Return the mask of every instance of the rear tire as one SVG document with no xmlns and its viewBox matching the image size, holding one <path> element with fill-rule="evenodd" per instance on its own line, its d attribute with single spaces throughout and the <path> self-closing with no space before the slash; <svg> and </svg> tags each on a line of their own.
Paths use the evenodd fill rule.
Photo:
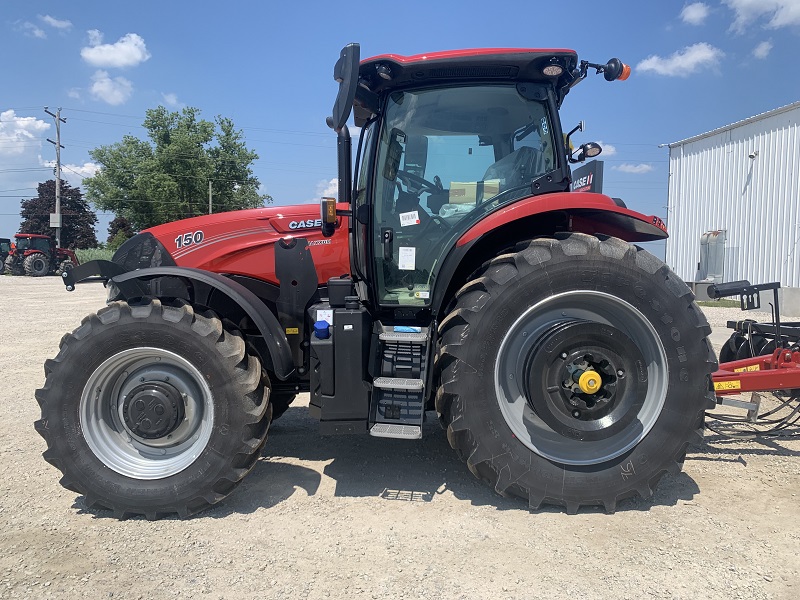
<svg viewBox="0 0 800 600">
<path fill-rule="evenodd" d="M 452 308 L 440 325 L 435 367 L 438 381 L 436 406 L 452 447 L 465 459 L 471 471 L 501 494 L 524 497 L 535 510 L 543 504 L 563 505 L 570 514 L 584 505 L 600 505 L 612 513 L 618 501 L 638 494 L 647 499 L 664 473 L 680 471 L 688 444 L 702 439 L 704 410 L 714 405 L 710 375 L 716 368 L 716 359 L 706 337 L 711 331 L 689 288 L 659 260 L 643 250 L 615 238 L 567 234 L 554 239 L 537 239 L 487 263 L 477 276 L 458 291 Z M 578 384 L 585 372 L 602 378 L 602 389 L 590 393 Z"/>
<path fill-rule="evenodd" d="M 33 253 L 24 258 L 24 272 L 29 276 L 38 277 L 47 275 L 49 271 L 49 260 L 45 254 L 41 253 Z"/>
<path fill-rule="evenodd" d="M 36 393 L 43 417 L 34 426 L 47 442 L 44 458 L 63 473 L 61 485 L 84 496 L 87 507 L 111 509 L 118 518 L 138 514 L 154 519 L 174 512 L 184 518 L 219 502 L 232 491 L 256 463 L 267 436 L 270 419 L 269 381 L 257 357 L 250 352 L 240 332 L 224 325 L 213 313 L 196 314 L 190 305 L 167 306 L 156 300 L 134 307 L 119 301 L 84 319 L 81 326 L 63 338 L 56 358 L 45 363 L 46 382 Z"/>
</svg>

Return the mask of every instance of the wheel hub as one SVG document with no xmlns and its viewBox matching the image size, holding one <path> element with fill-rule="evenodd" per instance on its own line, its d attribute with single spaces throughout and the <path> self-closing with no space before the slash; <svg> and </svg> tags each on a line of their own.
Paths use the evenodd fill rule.
<svg viewBox="0 0 800 600">
<path fill-rule="evenodd" d="M 135 387 L 125 398 L 123 404 L 123 416 L 126 427 L 135 435 L 144 439 L 157 439 L 168 435 L 173 432 L 184 419 L 184 409 L 183 400 L 177 389 L 165 382 L 155 381 Z"/>
<path fill-rule="evenodd" d="M 644 358 L 632 340 L 620 330 L 610 325 L 575 319 L 554 324 L 544 332 L 530 350 L 527 361 L 527 383 L 525 394 L 530 408 L 552 429 L 565 437 L 582 441 L 595 441 L 612 437 L 630 425 L 636 419 L 647 393 L 647 378 Z M 629 377 L 627 373 L 639 373 L 638 377 Z"/>
</svg>

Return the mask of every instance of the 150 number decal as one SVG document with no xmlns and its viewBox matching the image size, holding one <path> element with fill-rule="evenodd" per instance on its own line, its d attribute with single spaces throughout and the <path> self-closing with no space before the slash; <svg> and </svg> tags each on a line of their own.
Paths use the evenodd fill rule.
<svg viewBox="0 0 800 600">
<path fill-rule="evenodd" d="M 205 234 L 201 231 L 197 231 L 195 232 L 188 232 L 177 237 L 175 239 L 176 248 L 180 249 L 181 248 L 202 243 Z"/>
</svg>

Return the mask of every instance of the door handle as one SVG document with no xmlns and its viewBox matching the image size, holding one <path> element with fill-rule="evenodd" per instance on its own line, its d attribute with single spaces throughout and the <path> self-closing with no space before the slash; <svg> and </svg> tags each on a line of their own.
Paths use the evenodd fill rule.
<svg viewBox="0 0 800 600">
<path fill-rule="evenodd" d="M 383 248 L 383 256 L 385 261 L 391 261 L 393 257 L 393 229 L 386 227 L 381 229 L 381 233 Z"/>
</svg>

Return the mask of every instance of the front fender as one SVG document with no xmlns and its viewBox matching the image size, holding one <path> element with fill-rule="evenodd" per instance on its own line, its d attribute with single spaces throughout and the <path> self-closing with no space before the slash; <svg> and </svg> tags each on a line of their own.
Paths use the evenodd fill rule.
<svg viewBox="0 0 800 600">
<path fill-rule="evenodd" d="M 223 294 L 226 301 L 242 310 L 247 315 L 266 342 L 272 363 L 272 370 L 279 379 L 286 380 L 294 370 L 290 346 L 276 317 L 254 293 L 239 283 L 219 274 L 193 268 L 170 266 L 147 268 L 126 272 L 120 265 L 106 261 L 93 261 L 65 273 L 63 277 L 68 290 L 74 289 L 75 283 L 88 277 L 99 276 L 112 282 L 126 301 L 150 295 L 149 281 L 155 278 L 168 277 L 181 282 L 185 287 L 188 297 L 205 306 L 211 306 L 211 296 L 216 292 Z"/>
</svg>

